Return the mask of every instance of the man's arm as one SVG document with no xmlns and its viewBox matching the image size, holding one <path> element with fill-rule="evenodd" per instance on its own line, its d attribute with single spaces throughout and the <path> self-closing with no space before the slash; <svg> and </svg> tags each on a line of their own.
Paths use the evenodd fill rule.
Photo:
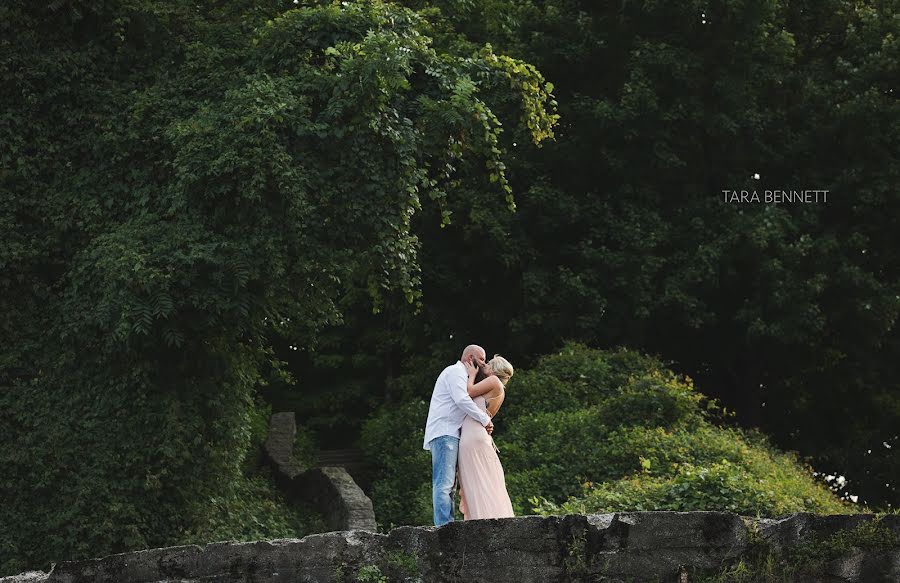
<svg viewBox="0 0 900 583">
<path fill-rule="evenodd" d="M 491 418 L 477 406 L 467 392 L 467 386 L 468 376 L 453 374 L 448 380 L 451 398 L 462 409 L 470 416 L 477 420 L 484 426 L 491 424 Z"/>
</svg>

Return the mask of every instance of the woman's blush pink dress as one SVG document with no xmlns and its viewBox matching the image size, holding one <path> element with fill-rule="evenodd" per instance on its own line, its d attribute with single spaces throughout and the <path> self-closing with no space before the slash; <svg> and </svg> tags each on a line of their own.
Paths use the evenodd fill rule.
<svg viewBox="0 0 900 583">
<path fill-rule="evenodd" d="M 505 475 L 493 439 L 479 422 L 468 415 L 462 425 L 458 456 L 458 478 L 460 486 L 460 508 L 465 520 L 514 517 L 514 513 L 505 483 Z M 487 411 L 484 397 L 479 396 L 472 400 L 483 410 Z"/>
</svg>

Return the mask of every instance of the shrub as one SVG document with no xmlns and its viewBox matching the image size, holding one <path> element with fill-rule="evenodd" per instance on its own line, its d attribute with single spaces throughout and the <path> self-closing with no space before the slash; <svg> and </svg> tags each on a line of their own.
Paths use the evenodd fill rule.
<svg viewBox="0 0 900 583">
<path fill-rule="evenodd" d="M 542 357 L 532 369 L 518 371 L 509 384 L 504 415 L 508 420 L 531 411 L 548 412 L 579 409 L 601 402 L 605 399 L 618 393 L 620 388 L 626 384 L 631 376 L 664 369 L 663 365 L 658 359 L 622 348 L 607 353 L 605 358 L 598 358 L 582 344 L 569 343 L 558 352 Z"/>
<path fill-rule="evenodd" d="M 647 473 L 634 474 L 614 481 L 597 484 L 585 483 L 581 497 L 572 497 L 560 505 L 536 497 L 532 499 L 534 511 L 544 514 L 579 513 L 583 514 L 604 512 L 646 510 L 708 510 L 727 511 L 748 515 L 774 516 L 803 511 L 840 512 L 845 508 L 839 502 L 825 492 L 808 492 L 812 499 L 783 494 L 780 484 L 761 479 L 749 468 L 722 459 L 707 466 L 697 466 L 690 463 L 678 464 L 672 473 L 660 476 Z"/>
<path fill-rule="evenodd" d="M 705 412 L 716 409 L 715 403 L 704 404 L 704 398 L 695 392 L 690 380 L 658 368 L 652 360 L 630 359 L 651 366 L 647 371 L 630 370 L 622 385 L 589 391 L 590 381 L 567 371 L 569 384 L 560 379 L 553 385 L 554 373 L 539 367 L 551 362 L 555 370 L 608 370 L 603 366 L 589 361 L 609 359 L 610 353 L 572 344 L 553 359 L 543 359 L 531 378 L 542 379 L 531 391 L 548 390 L 563 394 L 570 393 L 574 382 L 584 397 L 595 395 L 578 411 L 530 412 L 513 418 L 505 437 L 510 443 L 502 446 L 508 486 L 517 511 L 527 509 L 543 513 L 665 509 L 676 510 L 719 510 L 768 515 L 802 511 L 840 513 L 850 508 L 812 478 L 811 469 L 800 463 L 795 454 L 778 451 L 759 433 L 714 425 Z M 566 354 L 570 355 L 573 367 L 567 366 Z"/>
<path fill-rule="evenodd" d="M 269 469 L 263 466 L 257 474 L 231 482 L 223 493 L 198 502 L 197 513 L 208 518 L 198 526 L 187 529 L 178 540 L 177 544 L 202 544 L 207 542 L 227 540 L 244 541 L 279 538 L 299 538 L 308 534 L 328 531 L 327 525 L 318 509 L 311 505 L 288 499 L 276 487 Z"/>
<path fill-rule="evenodd" d="M 429 524 L 432 520 L 431 487 L 431 460 L 429 452 L 423 449 L 424 429 L 428 412 L 428 404 L 422 400 L 411 400 L 399 405 L 385 406 L 364 424 L 360 443 L 365 454 L 376 469 L 373 479 L 372 496 L 376 518 L 380 526 L 387 528 L 402 524 Z"/>
</svg>

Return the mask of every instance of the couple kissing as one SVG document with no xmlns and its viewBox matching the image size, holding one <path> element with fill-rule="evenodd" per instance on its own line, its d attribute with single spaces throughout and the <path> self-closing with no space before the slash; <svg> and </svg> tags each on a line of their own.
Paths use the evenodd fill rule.
<svg viewBox="0 0 900 583">
<path fill-rule="evenodd" d="M 514 513 L 506 487 L 504 472 L 492 437 L 493 419 L 505 399 L 505 386 L 513 374 L 513 366 L 499 354 L 487 362 L 484 349 L 476 345 L 469 345 L 464 350 L 459 360 L 442 371 L 437 379 L 430 402 L 423 447 L 432 453 L 432 473 L 434 524 L 440 526 L 454 520 L 454 496 L 457 483 L 459 484 L 460 508 L 465 520 L 512 517 Z"/>
</svg>

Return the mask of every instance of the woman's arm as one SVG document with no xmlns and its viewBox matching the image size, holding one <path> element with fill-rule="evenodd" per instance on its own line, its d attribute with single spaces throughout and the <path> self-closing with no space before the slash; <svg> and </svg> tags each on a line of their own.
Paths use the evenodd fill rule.
<svg viewBox="0 0 900 583">
<path fill-rule="evenodd" d="M 477 383 L 474 383 L 474 379 L 477 373 L 477 369 L 469 363 L 465 363 L 468 374 L 467 390 L 470 397 L 473 398 L 483 395 L 502 386 L 500 379 L 495 376 L 489 376 Z"/>
<path fill-rule="evenodd" d="M 498 388 L 503 385 L 497 376 L 490 376 L 477 383 L 474 383 L 474 376 L 470 376 L 468 380 L 467 389 L 469 396 L 473 398 L 483 395 Z"/>
</svg>

